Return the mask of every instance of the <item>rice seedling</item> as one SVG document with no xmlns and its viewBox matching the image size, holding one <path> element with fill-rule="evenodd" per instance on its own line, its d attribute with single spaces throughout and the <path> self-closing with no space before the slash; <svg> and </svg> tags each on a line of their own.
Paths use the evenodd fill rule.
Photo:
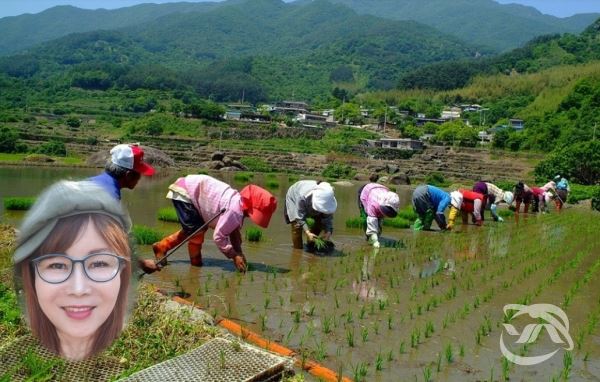
<svg viewBox="0 0 600 382">
<path fill-rule="evenodd" d="M 257 242 L 261 241 L 263 237 L 263 233 L 261 229 L 254 227 L 248 227 L 245 232 L 245 239 L 251 242 Z"/>
<path fill-rule="evenodd" d="M 392 330 L 393 329 L 392 324 L 393 320 L 393 316 L 390 314 L 392 313 L 388 314 L 387 321 L 388 330 Z"/>
<path fill-rule="evenodd" d="M 502 357 L 501 361 L 502 369 L 502 380 L 506 381 L 509 380 L 509 376 L 510 366 L 509 361 L 506 357 Z"/>
<path fill-rule="evenodd" d="M 346 228 L 355 228 L 362 229 L 366 228 L 366 218 L 358 217 L 354 217 L 356 218 L 350 218 L 346 220 L 345 224 Z"/>
<path fill-rule="evenodd" d="M 411 222 L 403 217 L 397 216 L 393 218 L 384 219 L 383 224 L 384 226 L 388 226 L 394 228 L 409 228 L 411 224 Z"/>
<path fill-rule="evenodd" d="M 322 324 L 322 329 L 323 333 L 328 334 L 331 332 L 331 328 L 332 322 L 333 321 L 332 317 L 324 317 Z"/>
<path fill-rule="evenodd" d="M 360 382 L 365 381 L 368 371 L 368 367 L 366 363 L 361 362 L 354 366 L 353 367 L 354 382 Z"/>
<path fill-rule="evenodd" d="M 406 351 L 405 347 L 405 343 L 406 342 L 402 341 L 399 346 L 399 352 L 400 354 L 404 354 Z"/>
<path fill-rule="evenodd" d="M 369 333 L 367 327 L 363 327 L 361 330 L 361 334 L 362 340 L 363 343 L 367 342 Z"/>
<path fill-rule="evenodd" d="M 157 215 L 157 219 L 161 221 L 172 222 L 178 222 L 179 220 L 176 212 L 174 208 L 172 207 L 165 207 L 167 208 L 162 208 L 158 210 Z"/>
<path fill-rule="evenodd" d="M 384 360 L 382 355 L 380 354 L 382 353 L 378 353 L 376 357 L 375 363 L 375 367 L 376 371 L 381 371 L 383 368 L 383 360 Z"/>
<path fill-rule="evenodd" d="M 366 311 L 366 307 L 363 305 L 362 304 L 359 314 L 359 319 L 361 320 L 365 317 Z"/>
<path fill-rule="evenodd" d="M 441 370 L 442 358 L 442 354 L 440 353 L 438 353 L 437 356 L 436 371 L 439 373 Z"/>
<path fill-rule="evenodd" d="M 388 362 L 392 362 L 394 359 L 393 354 L 393 350 L 389 350 L 387 354 L 387 360 Z"/>
<path fill-rule="evenodd" d="M 427 321 L 424 334 L 426 338 L 429 338 L 434 332 L 435 331 L 433 323 L 431 321 Z"/>
<path fill-rule="evenodd" d="M 300 321 L 301 314 L 299 310 L 295 310 L 297 311 L 294 311 L 294 323 L 299 323 Z"/>
<path fill-rule="evenodd" d="M 3 200 L 4 208 L 7 210 L 29 210 L 35 202 L 37 198 L 31 197 L 4 197 Z"/>
<path fill-rule="evenodd" d="M 429 366 L 428 366 L 423 369 L 423 377 L 425 382 L 429 382 L 432 381 L 432 372 Z"/>
<path fill-rule="evenodd" d="M 569 379 L 569 375 L 571 371 L 573 363 L 573 360 L 572 355 L 570 351 L 565 351 L 563 358 L 563 368 L 562 373 L 561 373 L 564 380 L 565 380 Z"/>
<path fill-rule="evenodd" d="M 352 323 L 353 321 L 353 315 L 352 311 L 348 311 L 346 314 L 346 322 L 348 323 Z"/>
<path fill-rule="evenodd" d="M 326 348 L 324 343 L 321 339 L 316 345 L 315 357 L 317 361 L 321 361 L 325 359 L 327 355 Z"/>
<path fill-rule="evenodd" d="M 266 322 L 267 324 L 267 316 L 264 314 L 260 314 L 259 317 L 261 325 L 261 332 L 263 332 L 265 331 L 267 327 Z"/>
<path fill-rule="evenodd" d="M 225 357 L 225 353 L 224 350 L 220 350 L 219 355 L 219 361 L 220 367 L 221 369 L 225 369 L 226 365 Z"/>
<path fill-rule="evenodd" d="M 454 360 L 454 358 L 452 346 L 451 344 L 447 344 L 446 348 L 445 349 L 445 357 L 448 364 L 452 363 Z"/>
<path fill-rule="evenodd" d="M 416 328 L 415 328 L 411 334 L 411 347 L 414 348 L 418 347 L 418 346 L 420 342 L 420 338 L 421 334 L 420 329 Z"/>
<path fill-rule="evenodd" d="M 354 333 L 353 329 L 348 328 L 346 331 L 346 339 L 349 347 L 354 347 Z"/>
</svg>

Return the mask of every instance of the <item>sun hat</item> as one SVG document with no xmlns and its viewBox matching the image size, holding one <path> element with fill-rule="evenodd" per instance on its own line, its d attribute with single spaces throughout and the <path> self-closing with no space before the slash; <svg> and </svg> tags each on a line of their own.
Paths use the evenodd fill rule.
<svg viewBox="0 0 600 382">
<path fill-rule="evenodd" d="M 34 252 L 46 239 L 55 227 L 58 221 L 62 218 L 83 214 L 103 214 L 112 218 L 122 227 L 124 231 L 129 232 L 132 224 L 128 214 L 122 209 L 121 204 L 102 188 L 95 183 L 88 181 L 61 181 L 54 184 L 42 192 L 24 219 L 17 236 L 17 246 L 12 259 L 16 264 L 24 260 Z"/>
<path fill-rule="evenodd" d="M 383 214 L 388 217 L 396 217 L 400 202 L 398 194 L 389 190 L 388 192 L 381 194 L 379 198 L 378 202 L 380 206 L 380 209 Z"/>
<path fill-rule="evenodd" d="M 121 167 L 131 170 L 133 170 L 143 175 L 148 176 L 153 175 L 155 171 L 153 167 L 143 161 L 144 153 L 143 149 L 138 144 L 121 144 L 112 148 L 110 152 L 111 156 L 111 162 Z"/>
<path fill-rule="evenodd" d="M 513 193 L 509 191 L 505 191 L 503 194 L 503 200 L 509 205 L 511 205 L 514 199 L 514 195 Z"/>
<path fill-rule="evenodd" d="M 463 194 L 458 191 L 454 191 L 450 193 L 451 201 L 451 205 L 457 209 L 460 209 L 463 201 Z"/>
<path fill-rule="evenodd" d="M 263 228 L 267 228 L 271 218 L 277 207 L 277 200 L 270 192 L 258 186 L 250 184 L 243 188 L 240 192 L 242 207 L 243 210 L 247 212 L 249 218 L 255 223 Z"/>
<path fill-rule="evenodd" d="M 337 207 L 337 202 L 334 195 L 334 191 L 331 185 L 327 182 L 320 182 L 312 192 L 312 205 L 313 209 L 321 213 L 328 214 L 332 214 L 336 211 Z"/>
</svg>

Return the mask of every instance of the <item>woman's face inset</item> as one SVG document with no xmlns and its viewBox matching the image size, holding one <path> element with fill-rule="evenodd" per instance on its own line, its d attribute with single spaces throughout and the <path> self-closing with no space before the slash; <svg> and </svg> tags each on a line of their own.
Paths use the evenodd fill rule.
<svg viewBox="0 0 600 382">
<path fill-rule="evenodd" d="M 74 263 L 72 272 L 66 281 L 55 284 L 49 283 L 40 278 L 39 274 L 35 271 L 35 287 L 40 307 L 49 320 L 55 327 L 63 349 L 67 348 L 80 347 L 82 343 L 89 343 L 98 329 L 107 319 L 113 310 L 118 297 L 122 279 L 118 275 L 108 282 L 96 282 L 87 277 L 83 269 L 84 263 Z M 74 260 L 80 260 L 91 254 L 102 253 L 115 253 L 99 233 L 93 222 L 89 222 L 71 246 L 64 253 Z M 62 265 L 56 263 L 55 268 L 60 268 Z"/>
</svg>

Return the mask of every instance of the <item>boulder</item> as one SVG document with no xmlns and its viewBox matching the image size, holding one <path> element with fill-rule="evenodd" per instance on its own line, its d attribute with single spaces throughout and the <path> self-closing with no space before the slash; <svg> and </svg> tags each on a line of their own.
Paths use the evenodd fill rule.
<svg viewBox="0 0 600 382">
<path fill-rule="evenodd" d="M 236 167 L 240 169 L 241 170 L 246 171 L 248 170 L 246 166 L 241 163 L 240 161 L 234 160 L 233 160 L 231 164 L 231 165 Z"/>
<path fill-rule="evenodd" d="M 369 181 L 369 176 L 364 174 L 356 174 L 353 178 L 353 180 L 360 181 Z"/>
<path fill-rule="evenodd" d="M 224 154 L 224 153 L 217 151 L 218 152 L 214 152 L 211 156 L 211 161 L 222 161 L 225 155 Z"/>
<path fill-rule="evenodd" d="M 206 168 L 212 170 L 216 170 L 220 169 L 224 167 L 224 163 L 221 161 L 210 161 L 206 162 L 203 163 L 206 163 Z"/>
<path fill-rule="evenodd" d="M 394 176 L 390 179 L 390 183 L 392 184 L 399 185 L 409 185 L 411 184 L 409 176 L 406 174 L 399 174 Z"/>
<path fill-rule="evenodd" d="M 236 167 L 232 166 L 226 166 L 221 168 L 220 167 L 219 171 L 227 172 L 228 171 L 240 171 L 240 169 Z"/>
<path fill-rule="evenodd" d="M 367 170 L 370 172 L 376 172 L 378 173 L 386 170 L 386 166 L 384 166 L 377 164 L 370 164 L 366 166 L 366 170 Z"/>
<path fill-rule="evenodd" d="M 394 164 L 387 164 L 387 166 L 386 166 L 388 174 L 394 174 L 398 172 L 399 172 L 399 166 Z"/>
<path fill-rule="evenodd" d="M 222 159 L 222 163 L 223 162 L 225 166 L 232 166 L 233 159 L 228 156 L 224 156 Z"/>
</svg>

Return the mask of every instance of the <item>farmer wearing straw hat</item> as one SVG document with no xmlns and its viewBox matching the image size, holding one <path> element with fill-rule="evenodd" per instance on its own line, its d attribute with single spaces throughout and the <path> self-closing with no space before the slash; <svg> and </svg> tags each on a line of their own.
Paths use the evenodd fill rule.
<svg viewBox="0 0 600 382">
<path fill-rule="evenodd" d="M 303 180 L 295 183 L 287 190 L 284 213 L 284 217 L 287 224 L 291 224 L 291 232 L 293 247 L 297 249 L 303 249 L 302 231 L 305 233 L 309 242 L 314 242 L 316 238 L 320 237 L 325 240 L 329 240 L 332 234 L 333 228 L 333 215 L 337 208 L 337 203 L 332 186 L 326 182 L 320 182 L 312 180 Z M 311 229 L 306 221 L 309 217 L 314 219 L 315 223 Z"/>
<path fill-rule="evenodd" d="M 152 176 L 155 171 L 153 167 L 143 161 L 144 153 L 141 147 L 136 144 L 121 144 L 112 148 L 110 152 L 111 157 L 107 162 L 105 166 L 105 172 L 101 174 L 87 179 L 102 187 L 113 196 L 117 200 L 121 200 L 121 188 L 134 189 L 140 179 L 141 175 L 148 176 Z"/>
<path fill-rule="evenodd" d="M 468 190 L 460 189 L 461 190 L 454 191 L 450 193 L 451 201 L 451 207 L 448 220 L 448 229 L 451 229 L 454 225 L 456 217 L 459 211 L 461 212 L 463 224 L 468 224 L 468 215 L 470 212 L 476 225 L 481 226 L 483 225 L 483 221 L 481 218 L 481 211 L 484 198 L 483 194 Z"/>
<path fill-rule="evenodd" d="M 380 248 L 379 235 L 381 234 L 384 216 L 392 218 L 397 216 L 400 201 L 398 195 L 379 183 L 372 182 L 360 188 L 358 192 L 359 200 L 359 209 L 362 217 L 366 217 L 366 221 L 367 225 L 365 234 L 367 238 L 375 248 Z"/>
<path fill-rule="evenodd" d="M 246 260 L 241 247 L 242 242 L 240 230 L 245 217 L 249 217 L 254 223 L 266 229 L 277 206 L 276 198 L 269 192 L 255 185 L 248 185 L 238 192 L 225 183 L 207 175 L 189 175 L 178 179 L 170 186 L 166 197 L 172 200 L 182 229 L 153 244 L 153 251 L 157 260 L 162 259 L 168 251 L 187 239 L 189 235 L 198 229 L 213 216 L 223 209 L 227 209 L 219 218 L 214 220 L 209 227 L 214 229 L 213 238 L 220 251 L 227 257 L 233 260 L 236 268 L 242 272 L 246 270 Z M 203 266 L 201 250 L 206 230 L 202 231 L 188 239 L 188 248 L 189 256 L 192 266 Z"/>
<path fill-rule="evenodd" d="M 497 211 L 497 207 L 499 203 L 504 202 L 510 205 L 515 197 L 511 191 L 504 191 L 492 183 L 480 181 L 473 186 L 473 191 L 484 195 L 484 198 L 481 209 L 481 219 L 485 221 L 484 212 L 486 207 L 489 207 L 494 221 L 504 222 L 502 217 L 498 216 Z"/>
<path fill-rule="evenodd" d="M 431 185 L 419 185 L 413 193 L 412 198 L 413 207 L 418 216 L 413 227 L 414 231 L 429 230 L 434 219 L 441 230 L 446 230 L 447 226 L 444 211 L 450 204 L 451 200 L 449 194 L 441 189 Z"/>
</svg>

